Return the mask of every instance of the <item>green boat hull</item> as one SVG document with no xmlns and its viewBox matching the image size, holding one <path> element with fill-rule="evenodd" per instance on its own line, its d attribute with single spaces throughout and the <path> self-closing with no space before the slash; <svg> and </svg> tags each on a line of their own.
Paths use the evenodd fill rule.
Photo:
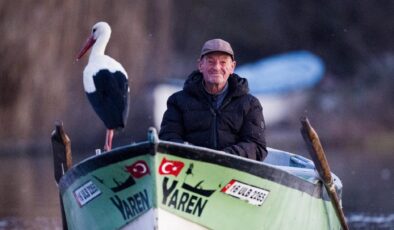
<svg viewBox="0 0 394 230">
<path fill-rule="evenodd" d="M 156 140 L 134 144 L 115 149 L 110 152 L 87 159 L 71 168 L 60 180 L 59 186 L 66 216 L 68 229 L 304 229 L 340 229 L 340 224 L 331 203 L 326 194 L 313 169 L 298 167 L 288 167 L 255 161 L 204 148 Z"/>
</svg>

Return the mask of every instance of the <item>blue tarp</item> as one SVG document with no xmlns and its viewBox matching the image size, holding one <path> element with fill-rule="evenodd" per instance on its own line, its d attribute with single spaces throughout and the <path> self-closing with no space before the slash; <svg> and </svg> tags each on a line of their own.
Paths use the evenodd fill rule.
<svg viewBox="0 0 394 230">
<path fill-rule="evenodd" d="M 235 73 L 248 79 L 251 93 L 258 94 L 283 93 L 310 88 L 320 81 L 324 74 L 325 69 L 323 61 L 317 56 L 307 51 L 295 51 L 287 53 L 276 55 L 250 64 L 246 64 L 236 68 Z"/>
</svg>

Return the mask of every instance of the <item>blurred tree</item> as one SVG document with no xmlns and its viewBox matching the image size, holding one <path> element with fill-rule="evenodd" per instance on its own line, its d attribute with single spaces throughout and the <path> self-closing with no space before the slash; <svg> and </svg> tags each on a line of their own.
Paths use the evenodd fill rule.
<svg viewBox="0 0 394 230">
<path fill-rule="evenodd" d="M 166 62 L 171 54 L 170 29 L 171 10 L 169 1 L 146 1 L 142 0 L 134 1 L 79 1 L 75 0 L 61 1 L 39 0 L 35 1 L 0 1 L 0 31 L 2 35 L 2 42 L 0 46 L 0 52 L 2 59 L 0 66 L 0 131 L 1 146 L 40 144 L 46 144 L 55 119 L 62 119 L 74 142 L 79 140 L 86 142 L 95 138 L 100 138 L 95 130 L 103 128 L 87 103 L 82 86 L 82 71 L 87 62 L 87 57 L 76 64 L 75 59 L 77 53 L 90 33 L 91 26 L 98 21 L 107 21 L 112 27 L 112 38 L 107 48 L 107 53 L 120 61 L 129 72 L 133 101 L 145 98 L 142 91 L 145 85 L 159 77 L 165 72 Z M 130 119 L 133 120 L 144 109 L 140 103 L 138 109 L 132 106 Z M 128 131 L 135 130 L 135 126 L 131 125 Z M 146 126 L 153 122 L 145 121 Z"/>
<path fill-rule="evenodd" d="M 210 38 L 221 37 L 231 42 L 236 53 L 238 64 L 249 62 L 277 53 L 301 49 L 306 49 L 320 55 L 326 63 L 331 76 L 340 80 L 339 84 L 358 78 L 360 71 L 373 72 L 377 65 L 370 65 L 371 71 L 361 68 L 373 58 L 393 54 L 394 41 L 391 37 L 394 32 L 394 1 L 343 0 L 321 1 L 300 0 L 259 1 L 251 0 L 190 0 L 186 1 L 166 0 L 126 0 L 112 1 L 108 0 L 66 1 L 37 0 L 33 1 L 0 1 L 0 31 L 2 38 L 0 53 L 2 59 L 0 67 L 0 146 L 20 144 L 31 142 L 46 143 L 55 119 L 62 119 L 73 140 L 87 143 L 104 138 L 95 130 L 104 128 L 87 103 L 82 87 L 82 74 L 87 58 L 75 63 L 75 57 L 89 33 L 92 25 L 100 20 L 107 21 L 114 30 L 106 52 L 121 62 L 129 73 L 132 93 L 131 112 L 123 137 L 133 139 L 144 138 L 147 127 L 153 124 L 151 106 L 153 102 L 149 92 L 149 86 L 165 78 L 180 77 L 185 78 L 195 66 L 202 43 Z"/>
</svg>

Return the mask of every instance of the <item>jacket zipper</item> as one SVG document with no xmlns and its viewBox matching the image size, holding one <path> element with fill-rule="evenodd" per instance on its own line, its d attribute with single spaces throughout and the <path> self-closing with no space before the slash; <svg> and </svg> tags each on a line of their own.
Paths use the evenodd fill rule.
<svg viewBox="0 0 394 230">
<path fill-rule="evenodd" d="M 218 139 L 217 134 L 218 136 L 217 131 L 217 113 L 215 109 L 211 107 L 210 108 L 211 112 L 213 116 L 213 124 L 212 128 L 211 133 L 213 139 L 212 142 L 213 140 L 213 145 L 214 149 L 217 149 L 218 147 L 217 141 L 218 143 L 217 137 Z"/>
<path fill-rule="evenodd" d="M 217 116 L 218 110 L 219 110 L 223 108 L 230 103 L 231 99 L 225 99 L 222 104 L 217 110 L 215 109 L 211 106 L 210 109 L 213 116 L 213 126 L 212 130 L 213 142 L 214 149 L 218 150 L 218 129 L 217 131 L 218 126 L 217 122 L 218 122 Z"/>
</svg>

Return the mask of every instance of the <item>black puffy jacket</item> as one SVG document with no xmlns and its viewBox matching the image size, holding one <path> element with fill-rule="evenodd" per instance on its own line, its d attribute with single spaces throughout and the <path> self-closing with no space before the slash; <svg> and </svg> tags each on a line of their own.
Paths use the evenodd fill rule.
<svg viewBox="0 0 394 230">
<path fill-rule="evenodd" d="M 199 71 L 194 71 L 187 79 L 182 90 L 171 95 L 167 102 L 167 109 L 163 117 L 159 134 L 160 139 L 177 142 L 187 142 L 194 145 L 206 147 L 257 160 L 263 160 L 267 154 L 266 144 L 264 131 L 265 127 L 264 119 L 261 105 L 257 98 L 249 94 L 248 84 L 246 79 L 233 74 L 228 78 L 228 92 L 221 106 L 217 110 L 212 106 L 209 96 L 205 91 L 202 83 L 203 77 Z"/>
</svg>

